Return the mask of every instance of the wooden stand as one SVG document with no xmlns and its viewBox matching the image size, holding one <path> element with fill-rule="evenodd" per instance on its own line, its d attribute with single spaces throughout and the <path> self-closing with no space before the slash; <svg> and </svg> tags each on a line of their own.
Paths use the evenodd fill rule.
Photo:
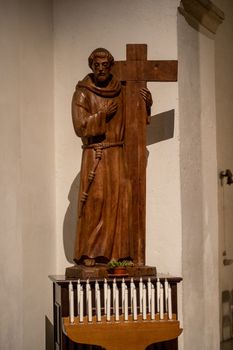
<svg viewBox="0 0 233 350">
<path fill-rule="evenodd" d="M 177 338 L 181 334 L 182 330 L 179 326 L 179 321 L 175 320 L 176 315 L 173 315 L 174 319 L 172 320 L 159 320 L 159 316 L 157 315 L 157 320 L 149 320 L 149 316 L 147 320 L 142 320 L 140 316 L 137 321 L 133 321 L 130 317 L 128 322 L 122 319 L 118 322 L 112 321 L 108 322 L 104 318 L 102 322 L 97 322 L 94 318 L 92 323 L 88 323 L 86 316 L 83 323 L 79 323 L 77 317 L 72 325 L 69 321 L 69 318 L 63 318 L 63 331 L 71 340 L 77 343 L 98 345 L 108 350 L 117 350 L 121 349 L 134 350 L 144 350 L 148 345 Z"/>
<path fill-rule="evenodd" d="M 70 280 L 75 284 L 76 280 L 67 279 L 63 276 L 49 276 L 53 283 L 54 327 L 54 350 L 91 350 L 104 348 L 107 350 L 119 350 L 123 349 L 128 350 L 143 350 L 150 344 L 149 350 L 178 350 L 178 344 L 177 337 L 181 334 L 182 330 L 177 319 L 177 285 L 182 279 L 178 277 L 171 277 L 158 275 L 162 283 L 166 277 L 172 289 L 172 294 L 173 316 L 172 320 L 167 320 L 166 313 L 163 320 L 159 320 L 158 313 L 155 320 L 150 320 L 149 314 L 146 320 L 142 320 L 140 314 L 137 321 L 133 321 L 129 314 L 129 321 L 123 321 L 121 314 L 119 322 L 114 321 L 107 322 L 103 315 L 100 322 L 96 322 L 95 315 L 92 322 L 88 324 L 86 316 L 81 324 L 76 316 L 73 323 L 69 323 L 69 298 L 68 287 Z M 89 279 L 93 289 L 96 280 Z M 101 289 L 103 285 L 103 279 L 98 279 Z M 155 282 L 156 280 L 155 276 L 152 276 L 150 281 Z M 74 287 L 74 299 L 76 299 L 76 290 Z M 134 278 L 134 281 L 137 282 L 138 278 Z M 85 281 L 80 282 L 85 284 Z"/>
</svg>

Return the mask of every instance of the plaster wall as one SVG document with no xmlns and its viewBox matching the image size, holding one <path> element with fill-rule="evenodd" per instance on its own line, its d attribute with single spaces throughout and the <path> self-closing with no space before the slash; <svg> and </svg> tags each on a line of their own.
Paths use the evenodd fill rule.
<svg viewBox="0 0 233 350">
<path fill-rule="evenodd" d="M 219 335 L 218 288 L 218 215 L 217 209 L 216 140 L 215 82 L 214 40 L 189 26 L 183 17 L 178 16 L 178 45 L 179 77 L 180 138 L 181 195 L 182 215 L 182 274 L 184 279 L 183 284 L 184 349 L 191 349 L 219 350 Z"/>
<path fill-rule="evenodd" d="M 53 73 L 52 2 L 45 0 L 34 2 L 26 0 L 20 1 L 12 0 L 5 2 L 1 8 L 0 17 L 1 28 L 0 41 L 1 61 L 0 65 L 2 86 L 0 98 L 1 128 L 0 146 L 1 150 L 1 178 L 0 185 L 1 199 L 0 258 L 1 280 L 0 288 L 1 300 L 1 307 L 0 348 L 6 350 L 17 349 L 21 350 L 34 349 L 45 349 L 45 328 L 52 319 L 51 286 L 47 276 L 55 272 L 54 197 L 54 159 L 53 116 Z"/>
<path fill-rule="evenodd" d="M 1 121 L 0 136 L 1 178 L 0 186 L 1 196 L 1 210 L 0 215 L 1 221 L 0 248 L 1 246 L 0 263 L 0 268 L 2 280 L 0 287 L 2 316 L 1 317 L 0 342 L 2 348 L 11 349 L 17 346 L 22 350 L 23 338 L 23 327 L 22 322 L 23 316 L 22 293 L 22 275 L 23 271 L 22 256 L 22 240 L 20 220 L 21 213 L 19 200 L 20 192 L 20 131 L 20 124 L 18 108 L 19 104 L 19 81 L 18 58 L 19 45 L 18 26 L 18 12 L 13 12 L 13 9 L 17 7 L 17 2 L 11 2 L 5 7 L 5 11 L 0 13 L 0 22 L 2 26 L 1 35 L 1 76 L 4 83 L 4 89 L 0 95 Z M 18 330 L 11 335 L 11 327 Z M 12 95 L 14 96 L 14 103 L 11 103 Z M 15 45 L 8 44 L 14 42 Z"/>
<path fill-rule="evenodd" d="M 217 135 L 218 173 L 227 169 L 233 170 L 233 143 L 232 139 L 233 131 L 233 120 L 232 116 L 233 104 L 233 80 L 232 73 L 233 51 L 233 2 L 225 0 L 215 1 L 225 13 L 225 19 L 218 31 L 216 37 L 216 48 L 215 52 L 216 66 L 216 99 Z M 229 302 L 228 295 L 232 295 L 233 287 L 233 264 L 227 265 L 222 264 L 224 259 L 233 260 L 233 217 L 232 213 L 233 209 L 233 186 L 227 185 L 225 179 L 222 186 L 219 180 L 218 193 L 219 197 L 219 244 L 220 298 L 220 303 L 222 338 L 227 339 L 233 335 L 233 326 L 231 321 L 231 311 L 229 307 Z M 225 296 L 222 300 L 222 293 L 224 290 Z"/>
</svg>

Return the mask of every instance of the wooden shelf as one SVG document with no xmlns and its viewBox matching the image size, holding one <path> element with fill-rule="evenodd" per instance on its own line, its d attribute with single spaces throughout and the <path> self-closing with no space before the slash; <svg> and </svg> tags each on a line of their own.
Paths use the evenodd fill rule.
<svg viewBox="0 0 233 350">
<path fill-rule="evenodd" d="M 142 320 L 141 315 L 139 315 L 137 321 L 133 321 L 131 317 L 129 317 L 129 321 L 123 321 L 122 316 L 117 323 L 112 317 L 111 321 L 106 321 L 106 317 L 102 317 L 102 322 L 96 322 L 95 316 L 93 318 L 93 322 L 88 322 L 86 315 L 84 318 L 83 323 L 80 323 L 77 317 L 75 317 L 74 323 L 70 323 L 69 318 L 64 316 L 62 320 L 63 331 L 67 337 L 76 343 L 94 345 L 98 345 L 108 350 L 117 350 L 121 349 L 134 350 L 144 350 L 148 345 L 177 338 L 182 332 L 179 321 L 176 320 L 176 315 L 173 315 L 173 320 L 159 320 L 156 314 L 156 320 L 150 320 L 148 315 L 148 320 Z"/>
</svg>

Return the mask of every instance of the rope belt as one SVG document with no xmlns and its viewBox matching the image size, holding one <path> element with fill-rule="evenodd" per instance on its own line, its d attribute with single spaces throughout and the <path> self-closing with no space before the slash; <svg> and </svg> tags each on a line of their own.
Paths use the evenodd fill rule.
<svg viewBox="0 0 233 350">
<path fill-rule="evenodd" d="M 80 204 L 79 217 L 83 216 L 82 215 L 84 205 L 87 200 L 91 185 L 94 179 L 96 172 L 97 168 L 102 157 L 102 151 L 105 149 L 113 147 L 123 147 L 124 142 L 122 141 L 118 141 L 120 142 L 106 142 L 93 144 L 87 145 L 82 145 L 83 150 L 88 149 L 94 149 L 95 153 L 95 162 L 93 167 L 88 176 L 88 181 L 87 185 L 85 189 L 82 193 L 80 200 Z"/>
<path fill-rule="evenodd" d="M 120 142 L 108 142 L 98 143 L 87 145 L 82 145 L 83 150 L 84 149 L 88 149 L 92 148 L 96 150 L 97 149 L 103 149 L 113 147 L 119 146 L 123 146 L 124 142 L 122 141 L 118 141 Z"/>
</svg>

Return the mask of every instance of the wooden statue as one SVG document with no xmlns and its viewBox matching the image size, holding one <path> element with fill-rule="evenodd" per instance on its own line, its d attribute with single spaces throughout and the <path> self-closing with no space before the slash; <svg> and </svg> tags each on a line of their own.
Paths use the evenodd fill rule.
<svg viewBox="0 0 233 350">
<path fill-rule="evenodd" d="M 133 189 L 128 174 L 125 150 L 125 112 L 126 108 L 125 97 L 125 87 L 111 73 L 111 69 L 114 63 L 114 57 L 105 49 L 100 48 L 93 51 L 89 58 L 89 65 L 93 72 L 77 84 L 72 103 L 72 111 L 73 123 L 76 134 L 83 139 L 83 152 L 78 210 L 78 220 L 74 259 L 76 263 L 83 263 L 88 266 L 98 262 L 107 262 L 113 259 L 134 260 L 132 221 L 132 193 Z M 149 113 L 152 102 L 151 93 L 146 89 L 141 89 L 140 93 L 144 101 L 144 109 Z M 138 93 L 137 99 L 141 98 Z"/>
</svg>

